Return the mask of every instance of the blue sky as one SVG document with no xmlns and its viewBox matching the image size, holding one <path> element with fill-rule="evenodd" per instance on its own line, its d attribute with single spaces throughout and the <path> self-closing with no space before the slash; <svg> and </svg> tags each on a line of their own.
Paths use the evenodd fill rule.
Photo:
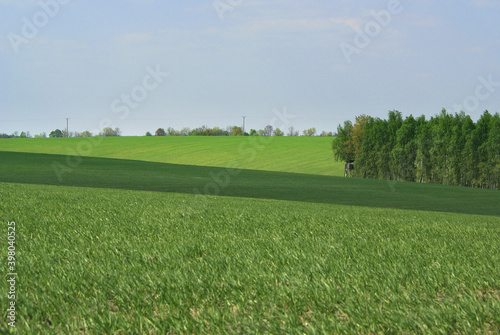
<svg viewBox="0 0 500 335">
<path fill-rule="evenodd" d="M 432 117 L 443 108 L 453 112 L 463 109 L 476 120 L 486 108 L 493 113 L 500 111 L 500 39 L 498 32 L 500 13 L 500 0 L 401 0 L 369 1 L 339 0 L 199 0 L 183 1 L 137 0 L 80 1 L 74 0 L 0 0 L 0 132 L 28 131 L 32 134 L 66 128 L 66 118 L 70 118 L 70 131 L 97 130 L 107 118 L 107 124 L 121 129 L 124 135 L 141 135 L 156 128 L 242 125 L 242 116 L 246 116 L 246 128 L 262 129 L 274 118 L 273 110 L 286 110 L 295 116 L 287 124 L 301 130 L 313 126 L 320 130 L 335 131 L 338 124 L 361 114 L 385 117 L 388 111 L 396 109 L 407 115 Z M 162 74 L 156 82 L 151 73 L 156 71 Z"/>
</svg>

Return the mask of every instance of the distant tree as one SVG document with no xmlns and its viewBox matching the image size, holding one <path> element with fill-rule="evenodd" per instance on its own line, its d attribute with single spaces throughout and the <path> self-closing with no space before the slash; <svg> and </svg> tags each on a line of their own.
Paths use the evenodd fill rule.
<svg viewBox="0 0 500 335">
<path fill-rule="evenodd" d="M 166 133 L 164 129 L 162 128 L 158 128 L 155 133 L 155 136 L 166 136 Z"/>
<path fill-rule="evenodd" d="M 256 131 L 258 130 L 252 129 L 251 128 L 249 135 L 250 136 L 257 136 L 260 134 Z"/>
<path fill-rule="evenodd" d="M 196 136 L 228 136 L 232 133 L 230 132 L 236 131 L 238 136 L 239 135 L 240 135 L 237 130 L 233 129 L 236 127 L 228 127 L 224 129 L 218 127 L 210 128 L 206 126 L 201 126 L 203 127 L 196 128 L 190 131 L 189 128 L 184 128 L 179 132 L 177 132 L 178 135 L 187 136 L 185 135 Z"/>
<path fill-rule="evenodd" d="M 235 126 L 231 128 L 230 136 L 243 136 L 243 131 L 241 127 Z"/>
<path fill-rule="evenodd" d="M 63 137 L 63 134 L 61 130 L 57 129 L 53 131 L 49 134 L 50 139 L 51 138 L 58 138 Z"/>
<path fill-rule="evenodd" d="M 169 127 L 168 129 L 167 127 L 167 132 L 166 132 L 168 136 L 180 136 L 180 132 L 171 127 Z"/>
<path fill-rule="evenodd" d="M 276 136 L 283 136 L 285 135 L 283 131 L 282 131 L 278 128 L 277 128 L 273 131 L 273 135 Z"/>
<path fill-rule="evenodd" d="M 35 138 L 46 138 L 47 136 L 45 132 L 42 132 L 42 133 L 34 135 Z"/>
<path fill-rule="evenodd" d="M 264 129 L 263 137 L 264 136 L 272 136 L 273 132 L 273 126 L 269 125 L 267 125 Z"/>
<path fill-rule="evenodd" d="M 203 126 L 196 128 L 192 130 L 191 129 L 190 136 L 204 136 L 208 135 L 208 127 L 204 125 Z"/>
<path fill-rule="evenodd" d="M 5 133 L 1 133 L 0 136 L 0 138 L 10 138 L 10 136 L 9 135 Z"/>
<path fill-rule="evenodd" d="M 334 136 L 332 132 L 322 131 L 322 133 L 318 136 L 323 137 L 332 137 Z"/>
<path fill-rule="evenodd" d="M 144 135 L 147 136 L 152 136 L 152 135 L 149 131 Z"/>
<path fill-rule="evenodd" d="M 30 138 L 31 136 L 29 132 L 24 132 L 24 131 L 18 136 L 21 138 Z"/>
<path fill-rule="evenodd" d="M 16 131 L 9 137 L 15 138 L 19 137 L 19 133 L 20 132 Z"/>
<path fill-rule="evenodd" d="M 303 136 L 311 137 L 316 135 L 317 131 L 316 128 L 313 127 L 303 131 Z"/>
<path fill-rule="evenodd" d="M 299 131 L 295 131 L 294 127 L 292 125 L 288 130 L 287 136 L 299 136 Z"/>
<path fill-rule="evenodd" d="M 208 135 L 211 136 L 227 136 L 229 135 L 231 131 L 229 130 L 225 130 L 220 128 L 216 126 L 217 127 L 212 128 L 207 130 Z"/>
<path fill-rule="evenodd" d="M 101 132 L 99 132 L 98 136 L 103 137 L 113 137 L 120 136 L 121 131 L 117 128 L 113 129 L 109 127 L 105 127 Z"/>
<path fill-rule="evenodd" d="M 79 135 L 82 137 L 92 137 L 92 133 L 88 131 L 84 130 L 86 131 L 84 131 Z"/>
</svg>

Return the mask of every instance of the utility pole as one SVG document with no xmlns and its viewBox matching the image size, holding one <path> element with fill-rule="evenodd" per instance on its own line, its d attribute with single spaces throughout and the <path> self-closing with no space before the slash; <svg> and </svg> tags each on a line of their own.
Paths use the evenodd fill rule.
<svg viewBox="0 0 500 335">
<path fill-rule="evenodd" d="M 241 117 L 243 118 L 243 122 L 242 131 L 244 135 L 245 132 L 245 120 L 246 116 Z"/>
<path fill-rule="evenodd" d="M 66 118 L 67 124 L 66 133 L 66 137 L 69 137 L 69 118 Z"/>
</svg>

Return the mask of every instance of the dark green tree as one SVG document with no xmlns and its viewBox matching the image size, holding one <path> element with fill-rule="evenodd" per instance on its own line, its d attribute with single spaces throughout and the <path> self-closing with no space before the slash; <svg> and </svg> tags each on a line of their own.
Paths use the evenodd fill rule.
<svg viewBox="0 0 500 335">
<path fill-rule="evenodd" d="M 490 122 L 490 127 L 487 145 L 488 147 L 488 161 L 490 165 L 490 188 L 500 189 L 500 115 L 497 113 L 491 117 Z"/>
<path fill-rule="evenodd" d="M 166 136 L 166 133 L 164 129 L 162 128 L 158 128 L 155 132 L 155 136 Z"/>
<path fill-rule="evenodd" d="M 346 161 L 355 159 L 355 153 L 351 134 L 353 129 L 351 121 L 345 121 L 343 126 L 339 125 L 337 129 L 338 135 L 332 142 L 332 147 L 334 154 L 335 159 L 338 161 Z"/>
<path fill-rule="evenodd" d="M 53 131 L 49 134 L 50 139 L 51 138 L 56 138 L 63 137 L 63 132 L 59 129 L 57 129 Z"/>
<path fill-rule="evenodd" d="M 492 172 L 492 165 L 489 161 L 489 156 L 490 156 L 488 151 L 489 147 L 488 139 L 492 122 L 491 123 L 492 115 L 487 111 L 485 111 L 477 122 L 475 131 L 476 133 L 477 144 L 478 166 L 478 172 L 477 183 L 479 187 L 484 188 L 489 186 L 490 180 L 490 176 Z"/>
<path fill-rule="evenodd" d="M 401 126 L 403 122 L 402 114 L 398 111 L 394 110 L 389 112 L 387 124 L 387 140 L 386 144 L 384 148 L 384 153 L 389 161 L 389 174 L 384 178 L 392 180 L 396 179 L 399 171 L 399 161 L 391 154 L 397 142 L 397 131 Z"/>
<path fill-rule="evenodd" d="M 415 164 L 417 153 L 417 148 L 418 144 L 416 140 L 417 127 L 417 123 L 413 116 L 409 115 L 402 123 L 400 128 L 396 132 L 396 142 L 392 152 L 392 160 L 398 162 L 398 166 L 395 170 L 395 176 L 398 180 L 415 181 L 417 176 Z"/>
</svg>

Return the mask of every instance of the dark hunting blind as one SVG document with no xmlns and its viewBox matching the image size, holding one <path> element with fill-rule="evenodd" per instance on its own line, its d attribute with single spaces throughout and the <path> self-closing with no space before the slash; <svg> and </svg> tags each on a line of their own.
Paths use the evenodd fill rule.
<svg viewBox="0 0 500 335">
<path fill-rule="evenodd" d="M 345 177 L 347 177 L 351 175 L 351 171 L 354 170 L 354 160 L 346 160 L 345 169 Z"/>
</svg>

